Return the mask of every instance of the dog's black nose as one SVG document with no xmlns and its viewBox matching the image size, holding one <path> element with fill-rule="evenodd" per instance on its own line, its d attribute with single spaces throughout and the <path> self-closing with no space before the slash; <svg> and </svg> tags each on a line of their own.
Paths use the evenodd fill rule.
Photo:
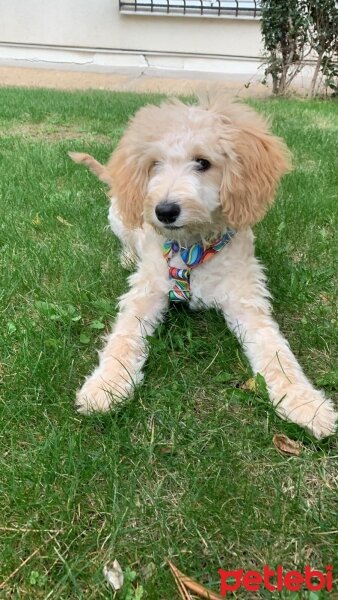
<svg viewBox="0 0 338 600">
<path fill-rule="evenodd" d="M 180 206 L 173 202 L 160 202 L 155 208 L 155 212 L 158 220 L 165 224 L 171 224 L 175 222 L 180 213 Z"/>
</svg>

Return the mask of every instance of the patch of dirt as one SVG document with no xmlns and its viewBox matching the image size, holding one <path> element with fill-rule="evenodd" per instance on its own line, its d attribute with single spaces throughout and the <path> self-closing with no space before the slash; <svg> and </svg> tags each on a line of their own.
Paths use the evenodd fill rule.
<svg viewBox="0 0 338 600">
<path fill-rule="evenodd" d="M 309 159 L 304 159 L 299 162 L 299 164 L 297 164 L 296 169 L 298 171 L 307 172 L 311 172 L 319 168 L 317 163 L 315 160 Z"/>
<path fill-rule="evenodd" d="M 326 116 L 318 114 L 314 116 L 312 116 L 311 122 L 312 120 L 312 124 L 311 127 L 316 129 L 325 130 L 338 130 L 338 120 L 335 116 L 335 115 Z"/>
<path fill-rule="evenodd" d="M 323 114 L 319 112 L 308 109 L 304 109 L 302 115 L 302 122 L 295 125 L 297 126 L 301 126 L 311 130 L 315 129 L 324 131 L 328 130 L 338 130 L 338 117 L 334 114 Z"/>
<path fill-rule="evenodd" d="M 12 86 L 42 88 L 74 90 L 77 89 L 103 89 L 112 90 L 121 89 L 124 85 L 130 79 L 129 75 L 117 73 L 96 73 L 84 71 L 70 71 L 54 68 L 50 69 L 25 67 L 0 66 L 0 86 Z"/>
<path fill-rule="evenodd" d="M 27 139 L 42 140 L 52 142 L 57 142 L 65 140 L 78 140 L 96 141 L 102 143 L 111 143 L 112 141 L 110 137 L 102 134 L 94 134 L 88 131 L 85 131 L 79 127 L 72 125 L 55 125 L 51 126 L 44 123 L 39 124 L 29 123 L 12 123 L 9 127 L 0 129 L 0 137 L 9 137 L 20 136 Z"/>
<path fill-rule="evenodd" d="M 73 90 L 84 90 L 91 89 L 145 93 L 185 94 L 189 95 L 218 85 L 231 97 L 264 97 L 269 96 L 271 92 L 270 88 L 260 82 L 260 76 L 223 74 L 219 73 L 187 72 L 173 71 L 165 72 L 159 69 L 127 68 L 106 73 L 73 70 L 69 71 L 56 68 L 50 69 L 41 68 L 0 66 L 0 86 L 11 86 Z"/>
<path fill-rule="evenodd" d="M 304 494 L 304 500 L 308 507 L 314 507 L 318 505 L 318 499 L 320 495 L 326 493 L 326 492 L 334 494 L 337 489 L 338 483 L 338 474 L 335 465 L 335 459 L 332 457 L 323 457 L 321 461 L 313 467 L 312 471 L 308 471 L 304 476 L 304 482 L 307 494 Z"/>
</svg>

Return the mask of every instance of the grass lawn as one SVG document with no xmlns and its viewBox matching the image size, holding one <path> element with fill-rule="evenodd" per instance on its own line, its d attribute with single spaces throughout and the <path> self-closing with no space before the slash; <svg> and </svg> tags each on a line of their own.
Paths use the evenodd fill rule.
<svg viewBox="0 0 338 600">
<path fill-rule="evenodd" d="M 1 270 L 0 405 L 1 415 L 0 458 L 1 513 L 0 524 L 0 599 L 106 599 L 115 597 L 102 576 L 102 567 L 116 557 L 124 569 L 137 573 L 133 586 L 115 596 L 122 599 L 176 600 L 178 594 L 165 561 L 168 556 L 180 569 L 216 591 L 220 588 L 217 569 L 260 569 L 266 564 L 301 570 L 306 564 L 318 569 L 335 562 L 338 576 L 338 438 L 318 443 L 297 426 L 281 421 L 268 404 L 264 391 L 253 393 L 239 387 L 251 374 L 240 348 L 217 313 L 173 311 L 152 340 L 144 385 L 117 414 L 81 418 L 73 409 L 75 390 L 96 362 L 100 338 L 116 315 L 116 299 L 126 288 L 127 273 L 118 263 L 119 245 L 107 228 L 107 202 L 102 186 L 88 171 L 73 164 L 67 156 L 69 150 L 86 151 L 105 162 L 118 140 L 131 113 L 154 97 L 101 92 L 70 93 L 39 90 L 0 89 L 0 252 Z M 338 105 L 332 101 L 269 100 L 251 102 L 258 110 L 271 117 L 274 131 L 285 138 L 293 153 L 295 170 L 282 181 L 276 206 L 256 229 L 258 254 L 266 264 L 278 322 L 311 379 L 334 397 L 337 390 L 337 318 L 335 307 L 334 237 L 337 230 L 337 163 Z M 283 433 L 303 443 L 300 457 L 280 455 L 271 442 L 275 433 Z M 234 598 L 285 598 L 317 600 L 328 595 L 273 594 L 263 590 L 256 593 L 237 591 Z"/>
</svg>

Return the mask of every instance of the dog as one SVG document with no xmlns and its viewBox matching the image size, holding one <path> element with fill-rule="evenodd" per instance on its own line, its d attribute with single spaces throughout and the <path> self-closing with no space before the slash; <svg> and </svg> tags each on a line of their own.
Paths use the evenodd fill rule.
<svg viewBox="0 0 338 600">
<path fill-rule="evenodd" d="M 86 380 L 76 396 L 77 411 L 86 414 L 95 411 L 105 412 L 132 394 L 134 387 L 142 381 L 148 346 L 147 338 L 164 319 L 170 302 L 187 302 L 192 309 L 214 307 L 222 313 L 230 329 L 238 338 L 254 372 L 264 376 L 271 401 L 280 417 L 294 422 L 308 429 L 317 439 L 335 432 L 337 415 L 331 400 L 315 389 L 305 375 L 271 315 L 270 296 L 263 267 L 254 255 L 254 237 L 251 227 L 262 219 L 273 201 L 279 180 L 291 167 L 290 154 L 283 140 L 272 135 L 264 118 L 249 107 L 226 102 L 220 94 L 194 105 L 185 104 L 176 99 L 141 108 L 131 120 L 121 140 L 105 167 L 88 154 L 69 153 L 73 160 L 90 168 L 109 188 L 110 205 L 109 220 L 111 228 L 123 245 L 123 261 L 135 260 L 136 270 L 129 278 L 130 289 L 120 299 L 117 319 L 103 349 L 99 354 L 99 365 Z"/>
</svg>

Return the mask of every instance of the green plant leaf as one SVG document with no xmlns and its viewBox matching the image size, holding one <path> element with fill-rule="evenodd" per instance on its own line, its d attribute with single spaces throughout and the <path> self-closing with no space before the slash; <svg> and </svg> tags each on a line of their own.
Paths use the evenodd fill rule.
<svg viewBox="0 0 338 600">
<path fill-rule="evenodd" d="M 7 330 L 9 334 L 11 334 L 16 332 L 17 328 L 13 321 L 9 321 L 7 324 Z"/>
<path fill-rule="evenodd" d="M 141 585 L 136 588 L 134 596 L 134 600 L 141 600 L 143 597 L 144 593 L 144 589 L 142 585 Z"/>
<path fill-rule="evenodd" d="M 30 573 L 29 580 L 30 585 L 34 586 L 37 585 L 39 578 L 39 572 L 34 570 L 33 569 Z"/>
<path fill-rule="evenodd" d="M 333 370 L 333 371 L 326 373 L 322 376 L 316 380 L 317 385 L 327 387 L 331 389 L 338 389 L 338 370 Z"/>
<path fill-rule="evenodd" d="M 223 372 L 221 373 L 215 377 L 215 381 L 221 383 L 226 383 L 234 380 L 234 374 L 232 374 L 225 372 Z"/>
<path fill-rule="evenodd" d="M 95 320 L 91 322 L 90 327 L 91 329 L 95 329 L 100 330 L 105 328 L 105 324 L 98 320 Z"/>
</svg>

